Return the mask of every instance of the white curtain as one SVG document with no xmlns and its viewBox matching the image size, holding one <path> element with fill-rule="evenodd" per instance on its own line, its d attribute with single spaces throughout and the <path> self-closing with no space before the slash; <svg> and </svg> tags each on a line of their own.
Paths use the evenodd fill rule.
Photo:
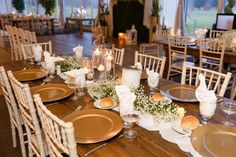
<svg viewBox="0 0 236 157">
<path fill-rule="evenodd" d="M 14 11 L 14 8 L 13 8 L 10 0 L 0 0 L 0 13 L 3 14 L 8 13 Z"/>
<path fill-rule="evenodd" d="M 159 0 L 159 5 L 163 8 L 160 13 L 161 21 L 160 19 L 161 24 L 163 24 L 163 20 L 166 26 L 174 28 L 172 27 L 174 27 L 176 15 L 179 2 L 179 0 Z"/>
</svg>

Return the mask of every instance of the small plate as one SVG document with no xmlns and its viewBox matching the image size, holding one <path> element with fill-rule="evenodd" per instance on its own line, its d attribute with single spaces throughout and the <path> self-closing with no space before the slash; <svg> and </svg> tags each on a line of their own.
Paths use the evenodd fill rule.
<svg viewBox="0 0 236 157">
<path fill-rule="evenodd" d="M 115 103 L 111 106 L 107 107 L 104 107 L 100 106 L 100 101 L 101 103 L 100 98 L 98 101 L 97 99 L 94 103 L 94 106 L 99 109 L 111 109 L 115 107 L 116 106 L 118 105 Z M 114 102 L 114 101 L 113 100 L 113 102 Z"/>
<path fill-rule="evenodd" d="M 184 135 L 189 136 L 191 135 L 191 131 L 188 132 L 183 129 L 180 124 L 181 122 L 181 120 L 177 120 L 173 122 L 172 125 L 173 130 L 179 133 Z"/>
</svg>

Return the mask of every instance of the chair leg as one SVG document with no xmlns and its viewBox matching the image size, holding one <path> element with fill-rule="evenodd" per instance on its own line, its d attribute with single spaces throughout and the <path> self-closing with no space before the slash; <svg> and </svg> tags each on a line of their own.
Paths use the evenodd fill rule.
<svg viewBox="0 0 236 157">
<path fill-rule="evenodd" d="M 22 157 L 26 157 L 26 151 L 24 139 L 24 133 L 23 135 L 22 125 L 21 127 L 20 125 L 18 130 L 20 142 L 21 148 Z"/>
<path fill-rule="evenodd" d="M 16 148 L 17 147 L 16 136 L 16 128 L 13 123 L 12 121 L 11 123 L 12 137 L 13 143 L 13 147 Z"/>
</svg>

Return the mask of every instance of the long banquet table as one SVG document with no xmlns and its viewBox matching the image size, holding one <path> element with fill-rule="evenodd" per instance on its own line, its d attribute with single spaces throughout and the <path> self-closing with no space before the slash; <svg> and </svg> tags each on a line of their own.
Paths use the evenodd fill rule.
<svg viewBox="0 0 236 157">
<path fill-rule="evenodd" d="M 164 77 L 166 78 L 169 67 L 169 55 L 168 40 L 157 40 L 156 43 L 164 46 L 164 48 L 166 60 L 165 68 L 164 73 Z M 227 64 L 236 64 L 236 52 L 234 51 L 232 51 L 226 50 L 224 56 L 224 63 Z M 193 46 L 188 46 L 187 49 L 187 55 L 192 55 L 190 56 L 198 57 L 200 56 L 200 52 L 199 47 Z"/>
<path fill-rule="evenodd" d="M 167 141 L 162 138 L 158 131 L 149 131 L 137 125 L 133 127 L 138 133 L 137 138 L 133 140 L 129 140 L 123 137 L 111 143 L 89 155 L 89 156 L 94 157 L 155 157 L 179 157 L 188 156 L 175 144 L 171 143 Z M 95 108 L 93 104 L 94 100 L 87 94 L 81 97 L 76 101 L 72 101 L 69 97 L 59 101 L 57 103 L 49 104 L 48 108 L 55 114 L 60 117 L 62 117 L 72 112 L 80 105 L 82 106 L 82 110 L 91 109 Z M 196 116 L 199 120 L 201 119 L 199 115 L 199 103 L 190 103 L 174 102 L 177 104 L 185 108 L 187 115 L 192 115 Z M 13 70 L 11 71 L 21 70 L 25 67 L 30 67 L 27 63 L 23 61 L 10 62 L 3 64 L 6 70 Z M 220 109 L 218 103 L 217 107 L 216 112 L 214 116 L 210 121 L 210 123 L 221 123 L 226 119 L 223 113 Z M 84 153 L 102 143 L 94 144 L 78 144 L 77 149 L 80 156 L 84 156 Z M 35 81 L 29 82 L 30 87 L 41 84 L 42 80 Z M 162 79 L 160 83 L 160 87 L 166 84 L 170 84 L 175 82 L 173 82 Z M 59 77 L 55 77 L 52 82 L 55 83 L 64 83 Z M 230 117 L 236 122 L 236 115 Z M 146 84 L 146 81 L 142 81 L 141 84 Z M 6 102 L 0 102 L 2 105 Z M 225 100 L 230 101 L 226 97 Z"/>
</svg>

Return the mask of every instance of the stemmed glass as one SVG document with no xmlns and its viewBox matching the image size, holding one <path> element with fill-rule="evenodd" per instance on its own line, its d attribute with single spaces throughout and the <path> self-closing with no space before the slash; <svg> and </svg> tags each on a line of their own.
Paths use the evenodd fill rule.
<svg viewBox="0 0 236 157">
<path fill-rule="evenodd" d="M 200 102 L 200 107 L 199 105 L 200 113 L 200 114 L 202 118 L 202 123 L 203 125 L 207 125 L 209 123 L 208 121 L 212 118 L 215 113 L 216 106 L 216 102 L 215 101 L 213 102 Z"/>
<path fill-rule="evenodd" d="M 150 91 L 150 93 L 151 95 L 155 93 L 155 91 L 159 90 L 158 89 L 157 87 L 159 83 L 159 78 L 154 78 L 156 79 L 152 78 L 149 78 L 149 76 L 147 80 L 148 80 L 148 84 Z"/>
<path fill-rule="evenodd" d="M 78 86 L 79 88 L 79 84 L 75 81 L 75 77 L 74 79 L 68 80 L 65 81 L 65 82 L 68 86 L 70 88 L 74 89 L 74 94 L 72 98 L 72 100 L 77 100 L 78 99 L 77 90 Z"/>
<path fill-rule="evenodd" d="M 129 139 L 133 139 L 137 136 L 137 132 L 133 130 L 132 129 L 133 124 L 137 122 L 139 119 L 139 115 L 133 112 L 126 112 L 122 114 L 121 115 L 122 119 L 127 123 L 128 123 L 128 130 L 124 132 L 124 136 Z"/>
<path fill-rule="evenodd" d="M 225 113 L 227 120 L 228 121 L 224 121 L 223 124 L 228 126 L 233 125 L 235 124 L 229 120 L 231 119 L 229 119 L 231 114 L 236 114 L 236 103 L 232 102 L 224 102 L 220 104 L 221 106 L 222 111 Z"/>
</svg>

